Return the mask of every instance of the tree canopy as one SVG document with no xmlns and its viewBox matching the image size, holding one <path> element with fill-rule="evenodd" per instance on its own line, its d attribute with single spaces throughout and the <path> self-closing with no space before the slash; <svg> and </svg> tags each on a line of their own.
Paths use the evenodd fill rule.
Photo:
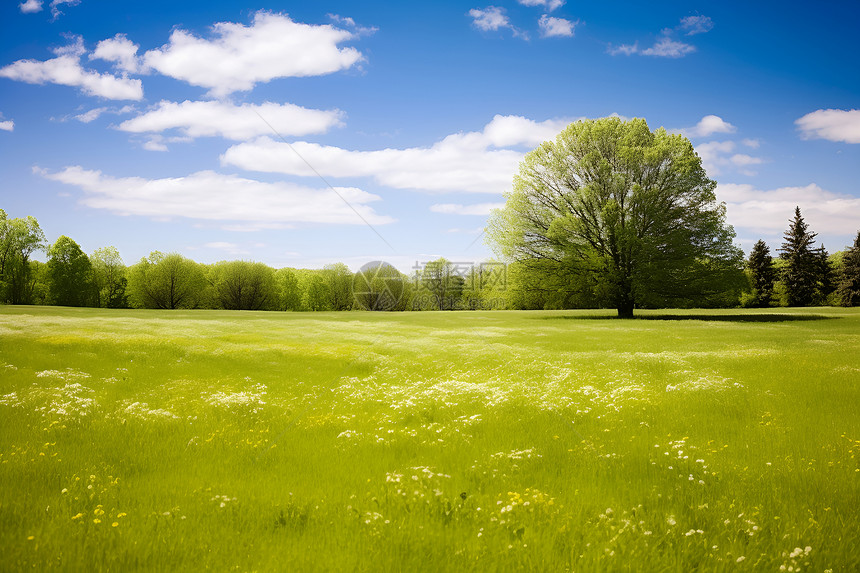
<svg viewBox="0 0 860 573">
<path fill-rule="evenodd" d="M 92 265 L 88 257 L 74 240 L 62 234 L 48 250 L 48 257 L 47 270 L 52 303 L 63 306 L 89 306 L 94 296 Z"/>
<path fill-rule="evenodd" d="M 29 257 L 36 251 L 45 249 L 45 236 L 36 219 L 32 217 L 9 219 L 5 211 L 0 208 L 0 293 L 3 301 L 13 304 L 26 304 L 31 302 L 34 284 L 32 280 L 32 270 Z"/>
<path fill-rule="evenodd" d="M 198 306 L 205 282 L 202 270 L 197 263 L 176 253 L 164 254 L 155 250 L 148 258 L 144 258 L 130 269 L 128 281 L 128 288 L 132 302 L 136 307 L 163 309 L 192 308 Z"/>
<path fill-rule="evenodd" d="M 635 306 L 656 306 L 702 304 L 740 287 L 743 252 L 733 244 L 734 229 L 725 222 L 725 206 L 715 198 L 716 183 L 709 179 L 689 140 L 661 129 L 652 132 L 643 119 L 624 120 L 612 117 L 571 123 L 555 140 L 545 142 L 524 158 L 504 208 L 494 211 L 489 221 L 488 240 L 506 259 L 547 267 L 566 274 L 592 276 L 594 281 L 581 280 L 601 302 L 617 309 L 619 317 L 632 317 Z"/>
</svg>

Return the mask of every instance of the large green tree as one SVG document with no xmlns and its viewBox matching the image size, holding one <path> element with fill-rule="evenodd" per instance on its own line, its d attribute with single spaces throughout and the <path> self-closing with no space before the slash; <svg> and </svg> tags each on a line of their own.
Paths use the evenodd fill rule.
<svg viewBox="0 0 860 573">
<path fill-rule="evenodd" d="M 344 263 L 337 263 L 326 265 L 323 270 L 323 276 L 328 287 L 331 309 L 339 311 L 352 309 L 354 303 L 352 290 L 353 274 Z"/>
<path fill-rule="evenodd" d="M 92 265 L 87 255 L 74 240 L 62 234 L 48 250 L 47 274 L 51 304 L 77 307 L 92 305 L 95 297 Z"/>
<path fill-rule="evenodd" d="M 524 158 L 504 208 L 492 212 L 488 228 L 488 241 L 509 261 L 545 261 L 548 265 L 568 272 L 593 276 L 596 283 L 593 292 L 606 304 L 615 307 L 620 317 L 630 318 L 636 306 L 699 305 L 740 286 L 743 252 L 733 244 L 734 231 L 725 221 L 725 206 L 715 198 L 716 183 L 709 179 L 691 143 L 683 136 L 669 134 L 662 128 L 652 132 L 642 118 L 628 121 L 613 117 L 575 122 L 562 131 L 555 140 L 545 142 Z"/>
<path fill-rule="evenodd" d="M 276 280 L 279 293 L 279 309 L 289 311 L 296 311 L 301 310 L 302 302 L 302 293 L 298 276 L 295 270 L 290 268 L 283 268 L 276 271 Z"/>
<path fill-rule="evenodd" d="M 232 310 L 267 310 L 278 306 L 278 298 L 274 270 L 263 263 L 256 263 L 244 261 L 231 261 L 216 263 L 211 269 L 210 280 L 214 287 L 216 299 L 221 308 Z"/>
<path fill-rule="evenodd" d="M 128 288 L 130 299 L 133 305 L 140 308 L 171 309 L 197 307 L 204 292 L 205 280 L 201 267 L 195 262 L 176 253 L 164 254 L 155 250 L 148 258 L 144 258 L 129 269 Z"/>
<path fill-rule="evenodd" d="M 859 231 L 852 247 L 845 251 L 842 260 L 842 265 L 837 292 L 840 303 L 844 306 L 860 306 L 860 233 Z"/>
<path fill-rule="evenodd" d="M 34 283 L 33 275 L 31 271 L 30 258 L 33 253 L 45 249 L 45 236 L 36 219 L 32 217 L 9 219 L 5 211 L 0 208 L 0 300 L 12 304 L 28 304 L 32 302 L 32 298 Z"/>
<path fill-rule="evenodd" d="M 428 262 L 417 272 L 418 284 L 422 287 L 417 296 L 429 295 L 420 306 L 425 309 L 452 310 L 458 308 L 465 282 L 464 278 L 453 263 L 443 257 L 433 261 Z"/>
<path fill-rule="evenodd" d="M 814 240 L 817 234 L 809 230 L 808 225 L 803 218 L 799 207 L 796 207 L 794 217 L 784 235 L 784 241 L 780 249 L 780 256 L 785 262 L 782 271 L 782 281 L 785 288 L 788 306 L 808 306 L 814 302 L 821 269 L 820 257 L 813 248 Z"/>
<path fill-rule="evenodd" d="M 126 308 L 128 304 L 126 292 L 127 284 L 127 270 L 118 250 L 113 245 L 95 250 L 89 258 L 93 268 L 93 278 L 98 306 L 106 308 Z"/>
<path fill-rule="evenodd" d="M 774 285 L 776 278 L 776 273 L 773 260 L 768 246 L 763 240 L 759 240 L 754 244 L 747 262 L 747 269 L 753 291 L 752 296 L 752 305 L 760 307 L 768 307 L 773 299 Z"/>
</svg>

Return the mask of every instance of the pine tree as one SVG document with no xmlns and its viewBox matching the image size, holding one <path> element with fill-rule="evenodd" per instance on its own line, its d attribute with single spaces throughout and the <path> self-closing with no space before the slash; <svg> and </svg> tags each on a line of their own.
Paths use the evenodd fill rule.
<svg viewBox="0 0 860 573">
<path fill-rule="evenodd" d="M 840 303 L 844 306 L 860 306 L 860 233 L 859 231 L 853 246 L 845 252 L 843 259 L 843 266 L 838 288 L 838 292 Z"/>
<path fill-rule="evenodd" d="M 785 241 L 780 248 L 780 256 L 786 263 L 782 275 L 782 279 L 785 286 L 789 306 L 808 306 L 814 302 L 820 266 L 819 259 L 812 245 L 817 234 L 808 230 L 808 226 L 801 215 L 799 207 L 796 207 L 795 216 L 784 236 Z"/>
<path fill-rule="evenodd" d="M 758 240 L 753 247 L 747 262 L 747 267 L 749 271 L 757 307 L 768 307 L 772 299 L 775 278 L 775 270 L 773 265 L 773 261 L 768 245 L 762 240 Z"/>
<path fill-rule="evenodd" d="M 829 261 L 829 254 L 823 244 L 814 251 L 817 267 L 816 302 L 819 304 L 826 304 L 828 296 L 835 291 L 837 287 L 836 280 L 836 273 L 832 263 Z"/>
</svg>

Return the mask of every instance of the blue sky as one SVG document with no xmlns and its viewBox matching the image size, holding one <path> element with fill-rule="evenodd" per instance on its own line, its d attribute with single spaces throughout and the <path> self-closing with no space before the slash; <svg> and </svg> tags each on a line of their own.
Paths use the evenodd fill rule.
<svg viewBox="0 0 860 573">
<path fill-rule="evenodd" d="M 522 155 L 575 119 L 608 116 L 645 117 L 650 126 L 684 132 L 696 145 L 745 249 L 760 237 L 776 248 L 796 204 L 831 252 L 850 244 L 860 226 L 860 36 L 856 32 L 860 6 L 855 2 L 790 3 L 752 2 L 566 3 L 559 0 L 412 3 L 366 2 L 150 2 L 27 0 L 0 4 L 0 206 L 12 217 L 35 215 L 51 241 L 65 233 L 88 251 L 114 244 L 129 265 L 154 250 L 177 251 L 202 262 L 242 258 L 280 266 L 317 267 L 340 260 L 356 269 L 370 260 L 384 259 L 403 269 L 440 256 L 465 263 L 493 256 L 480 234 L 490 208 L 500 205 Z"/>
</svg>

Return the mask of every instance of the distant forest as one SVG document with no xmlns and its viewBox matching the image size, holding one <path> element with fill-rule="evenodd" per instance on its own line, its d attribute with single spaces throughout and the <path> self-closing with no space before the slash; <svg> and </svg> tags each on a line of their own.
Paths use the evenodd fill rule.
<svg viewBox="0 0 860 573">
<path fill-rule="evenodd" d="M 549 309 L 606 308 L 598 284 L 560 264 L 537 260 L 467 264 L 440 259 L 419 264 L 408 276 L 384 263 L 371 264 L 354 274 L 344 263 L 332 264 L 318 270 L 287 268 L 275 269 L 259 262 L 225 261 L 212 264 L 201 264 L 176 253 L 155 252 L 131 265 L 126 265 L 115 247 L 103 247 L 87 255 L 73 239 L 62 235 L 50 246 L 35 217 L 11 218 L 0 208 L 0 300 L 8 304 L 22 304 L 117 308 L 264 310 L 279 311 Z M 832 305 L 857 306 L 860 302 L 860 232 L 851 248 L 831 254 L 813 243 L 815 234 L 808 230 L 798 208 L 777 257 L 773 257 L 764 241 L 757 242 L 733 281 L 728 281 L 722 290 L 675 306 L 722 308 Z M 33 253 L 46 252 L 47 263 L 32 260 Z"/>
</svg>

